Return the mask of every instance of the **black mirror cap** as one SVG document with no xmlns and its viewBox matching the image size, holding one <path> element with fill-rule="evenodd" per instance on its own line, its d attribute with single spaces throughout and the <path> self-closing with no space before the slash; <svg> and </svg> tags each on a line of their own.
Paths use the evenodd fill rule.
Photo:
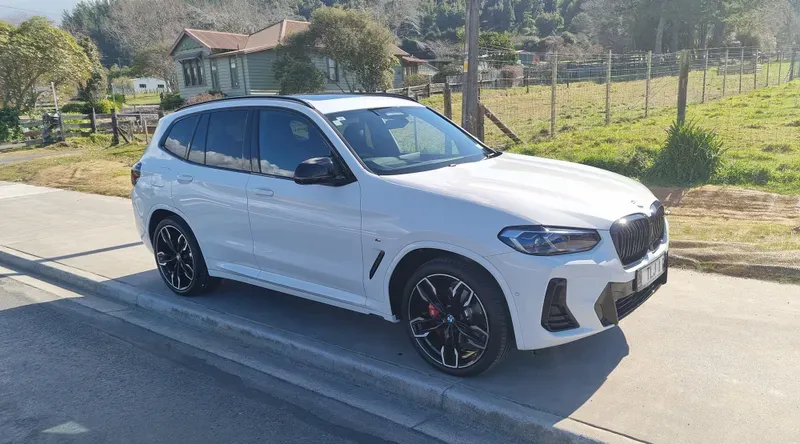
<svg viewBox="0 0 800 444">
<path fill-rule="evenodd" d="M 295 171 L 294 178 L 295 182 L 299 184 L 331 184 L 337 181 L 338 177 L 336 163 L 329 157 L 320 157 L 308 159 L 299 164 Z"/>
</svg>

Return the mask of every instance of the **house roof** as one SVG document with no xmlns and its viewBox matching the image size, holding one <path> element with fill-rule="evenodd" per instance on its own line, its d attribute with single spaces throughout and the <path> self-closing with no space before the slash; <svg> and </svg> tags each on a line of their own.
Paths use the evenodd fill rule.
<svg viewBox="0 0 800 444">
<path fill-rule="evenodd" d="M 228 33 L 213 31 L 186 29 L 178 36 L 170 51 L 170 55 L 184 36 L 188 35 L 210 49 L 215 50 L 229 50 L 209 57 L 215 57 L 239 54 L 245 54 L 272 49 L 285 42 L 286 38 L 294 34 L 308 29 L 310 22 L 284 19 L 250 35 Z M 393 55 L 404 58 L 410 55 L 392 43 L 391 48 Z"/>
<path fill-rule="evenodd" d="M 192 29 L 186 28 L 181 33 L 175 41 L 170 50 L 170 54 L 174 51 L 177 46 L 184 36 L 188 36 L 210 49 L 215 50 L 236 50 L 245 46 L 248 39 L 248 35 L 213 31 Z"/>
</svg>

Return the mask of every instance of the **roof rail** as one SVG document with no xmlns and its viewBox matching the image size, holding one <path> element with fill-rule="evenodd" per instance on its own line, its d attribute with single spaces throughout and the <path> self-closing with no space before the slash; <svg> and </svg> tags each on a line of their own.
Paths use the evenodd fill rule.
<svg viewBox="0 0 800 444">
<path fill-rule="evenodd" d="M 306 101 L 297 97 L 281 95 L 271 95 L 264 94 L 260 95 L 255 95 L 233 96 L 220 98 L 207 101 L 184 105 L 178 108 L 178 110 L 182 110 L 196 106 L 210 104 L 227 101 L 250 99 L 264 99 L 264 98 L 290 101 L 302 104 L 310 108 L 314 108 L 313 105 Z"/>
<path fill-rule="evenodd" d="M 408 96 L 400 94 L 384 92 L 365 92 L 361 93 L 355 93 L 358 95 L 382 96 L 404 99 L 411 101 L 417 102 L 417 100 L 413 97 Z"/>
</svg>

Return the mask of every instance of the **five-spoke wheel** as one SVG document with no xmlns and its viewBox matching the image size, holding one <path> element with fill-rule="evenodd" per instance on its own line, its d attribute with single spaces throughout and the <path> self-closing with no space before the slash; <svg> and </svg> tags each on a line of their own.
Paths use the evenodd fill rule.
<svg viewBox="0 0 800 444">
<path fill-rule="evenodd" d="M 448 373 L 463 376 L 479 374 L 494 366 L 503 358 L 510 344 L 509 322 L 504 298 L 489 274 L 477 264 L 452 258 L 438 258 L 427 263 L 416 271 L 407 285 L 404 297 L 403 312 L 412 343 L 423 358 L 436 367 Z"/>
<path fill-rule="evenodd" d="M 209 276 L 203 257 L 198 244 L 192 233 L 182 220 L 172 217 L 167 217 L 159 223 L 153 233 L 152 243 L 158 270 L 164 281 L 172 291 L 180 295 L 195 295 L 209 289 L 216 279 Z"/>
</svg>

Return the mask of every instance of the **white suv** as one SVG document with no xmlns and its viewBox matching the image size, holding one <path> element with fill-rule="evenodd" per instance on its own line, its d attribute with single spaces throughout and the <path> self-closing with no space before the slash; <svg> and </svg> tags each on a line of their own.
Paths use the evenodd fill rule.
<svg viewBox="0 0 800 444">
<path fill-rule="evenodd" d="M 179 295 L 194 295 L 210 289 L 221 278 L 232 279 L 403 323 L 413 345 L 425 361 L 454 376 L 479 374 L 497 364 L 513 344 L 520 350 L 540 349 L 570 342 L 611 328 L 654 293 L 667 279 L 668 230 L 663 207 L 646 187 L 633 180 L 588 166 L 494 151 L 433 110 L 408 99 L 384 95 L 309 95 L 288 97 L 268 96 L 226 99 L 190 106 L 162 119 L 140 162 L 132 169 L 134 217 L 143 242 L 154 251 L 159 272 L 170 289 Z"/>
</svg>

